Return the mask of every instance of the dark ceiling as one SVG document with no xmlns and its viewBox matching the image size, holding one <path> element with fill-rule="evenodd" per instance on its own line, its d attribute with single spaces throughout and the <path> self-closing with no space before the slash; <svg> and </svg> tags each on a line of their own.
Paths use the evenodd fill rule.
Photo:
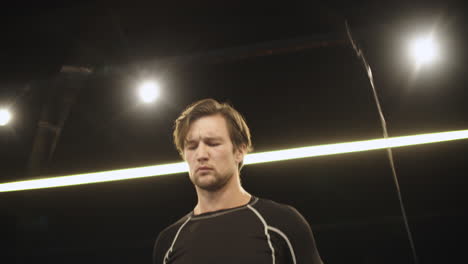
<svg viewBox="0 0 468 264">
<path fill-rule="evenodd" d="M 151 1 L 83 1 L 73 4 L 43 1 L 28 5 L 18 4 L 1 8 L 0 106 L 7 105 L 15 112 L 11 126 L 0 128 L 0 182 L 6 182 L 31 178 L 141 166 L 178 161 L 179 157 L 171 141 L 172 124 L 184 107 L 195 100 L 210 97 L 233 104 L 245 117 L 252 131 L 255 151 L 262 151 L 382 137 L 382 130 L 366 73 L 348 41 L 345 30 L 346 19 L 371 66 L 391 136 L 464 129 L 468 127 L 466 99 L 466 17 L 463 7 L 447 2 L 393 2 L 384 4 L 373 1 L 341 3 L 337 1 L 286 3 L 194 2 L 185 4 Z M 192 209 L 196 202 L 195 192 L 185 174 L 124 181 L 0 194 L 3 257 L 10 263 L 150 263 L 153 240 L 160 231 Z M 243 185 L 254 195 L 294 205 L 312 225 L 324 263 L 413 263 L 386 151 L 372 151 L 359 153 L 248 166 L 243 169 Z M 461 256 L 466 210 L 467 140 L 394 149 L 396 170 L 421 263 L 453 263 Z M 412 33 L 435 30 L 440 37 L 444 60 L 416 72 L 406 57 L 403 46 Z M 52 152 L 34 154 L 39 135 L 38 123 L 45 108 L 50 122 L 63 128 Z M 137 102 L 135 86 L 147 76 L 159 80 L 162 88 L 162 99 L 151 106 Z M 60 71 L 64 65 L 91 69 L 91 74 Z M 49 151 L 53 140 L 50 135 L 42 137 Z M 31 171 L 32 157 L 41 162 Z"/>
</svg>

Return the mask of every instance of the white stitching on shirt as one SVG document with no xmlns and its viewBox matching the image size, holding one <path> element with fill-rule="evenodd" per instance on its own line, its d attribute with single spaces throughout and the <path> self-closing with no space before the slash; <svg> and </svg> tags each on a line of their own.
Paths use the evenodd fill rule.
<svg viewBox="0 0 468 264">
<path fill-rule="evenodd" d="M 191 217 L 190 215 L 188 218 L 181 226 L 178 230 L 175 236 L 170 248 L 167 251 L 165 255 L 163 260 L 163 264 L 166 264 L 168 260 L 169 256 L 169 253 L 171 253 L 173 249 L 173 247 L 175 243 L 180 232 L 185 225 L 190 221 Z"/>
<path fill-rule="evenodd" d="M 272 263 L 275 264 L 275 252 L 273 246 L 272 247 L 270 236 L 268 232 L 268 226 L 266 222 L 259 212 L 251 206 L 249 205 L 247 205 L 248 208 L 254 212 L 261 221 L 263 223 L 264 227 L 264 231 L 267 238 L 268 243 L 270 248 L 272 252 Z"/>
<path fill-rule="evenodd" d="M 193 210 L 191 216 L 193 217 L 192 220 L 193 221 L 204 219 L 211 218 L 222 215 L 237 211 L 245 209 L 246 208 L 245 206 L 247 205 L 245 205 L 238 208 L 231 209 L 227 209 L 226 211 L 221 212 L 212 214 L 205 216 L 193 215 Z M 251 204 L 246 204 L 249 205 L 253 205 L 259 200 L 257 199 L 259 198 L 255 197 Z"/>
<path fill-rule="evenodd" d="M 296 264 L 296 259 L 294 251 L 289 239 L 288 238 L 283 232 L 278 229 L 271 226 L 268 226 L 268 230 L 269 229 L 275 232 L 276 232 L 283 237 L 283 238 L 287 243 L 290 250 L 293 262 L 293 264 Z"/>
</svg>

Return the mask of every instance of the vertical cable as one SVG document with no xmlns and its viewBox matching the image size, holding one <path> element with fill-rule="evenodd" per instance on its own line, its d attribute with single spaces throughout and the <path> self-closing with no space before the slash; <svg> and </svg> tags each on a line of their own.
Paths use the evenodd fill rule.
<svg viewBox="0 0 468 264">
<path fill-rule="evenodd" d="M 363 52 L 356 44 L 353 38 L 347 21 L 345 21 L 346 28 L 348 37 L 356 54 L 361 60 L 366 71 L 371 85 L 374 98 L 378 111 L 383 131 L 384 138 L 388 138 L 387 126 L 378 97 L 375 87 L 372 73 L 371 68 L 368 63 L 365 57 Z M 391 168 L 393 177 L 396 187 L 398 197 L 403 218 L 405 226 L 408 236 L 415 264 L 419 263 L 413 239 L 408 222 L 405 208 L 403 202 L 399 184 L 397 176 L 392 152 L 392 148 L 387 148 L 387 152 L 390 163 Z"/>
</svg>

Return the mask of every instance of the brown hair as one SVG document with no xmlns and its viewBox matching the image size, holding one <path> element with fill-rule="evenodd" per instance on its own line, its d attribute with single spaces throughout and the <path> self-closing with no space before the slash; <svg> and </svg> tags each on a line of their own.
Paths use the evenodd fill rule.
<svg viewBox="0 0 468 264">
<path fill-rule="evenodd" d="M 174 143 L 181 157 L 183 158 L 184 145 L 189 128 L 191 123 L 202 117 L 219 114 L 223 116 L 226 121 L 230 138 L 235 150 L 245 146 L 247 153 L 253 150 L 251 139 L 250 131 L 244 119 L 240 113 L 227 103 L 220 103 L 213 99 L 204 99 L 194 103 L 187 107 L 175 121 L 173 135 Z M 239 165 L 239 172 L 243 165 L 243 160 Z"/>
</svg>

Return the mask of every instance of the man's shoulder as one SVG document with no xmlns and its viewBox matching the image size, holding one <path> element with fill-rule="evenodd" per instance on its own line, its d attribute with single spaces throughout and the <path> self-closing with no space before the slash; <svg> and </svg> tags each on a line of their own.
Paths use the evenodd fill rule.
<svg viewBox="0 0 468 264">
<path fill-rule="evenodd" d="M 315 240 L 310 226 L 308 222 L 300 212 L 294 207 L 288 204 L 277 202 L 267 199 L 258 199 L 257 203 L 251 206 L 261 214 L 265 221 L 271 234 L 282 238 L 287 241 L 288 246 L 298 263 L 313 263 L 322 264 L 318 251 L 315 244 Z"/>
<path fill-rule="evenodd" d="M 294 207 L 288 204 L 267 199 L 263 198 L 259 198 L 257 203 L 254 204 L 253 207 L 258 210 L 260 214 L 267 218 L 264 220 L 270 220 L 271 222 L 275 222 L 279 221 L 283 222 L 287 221 L 288 222 L 303 222 L 304 218 L 298 210 Z"/>
<path fill-rule="evenodd" d="M 174 236 L 179 229 L 188 219 L 191 216 L 192 212 L 190 212 L 182 217 L 178 220 L 172 224 L 166 227 L 160 232 L 159 236 L 161 237 Z"/>
</svg>

